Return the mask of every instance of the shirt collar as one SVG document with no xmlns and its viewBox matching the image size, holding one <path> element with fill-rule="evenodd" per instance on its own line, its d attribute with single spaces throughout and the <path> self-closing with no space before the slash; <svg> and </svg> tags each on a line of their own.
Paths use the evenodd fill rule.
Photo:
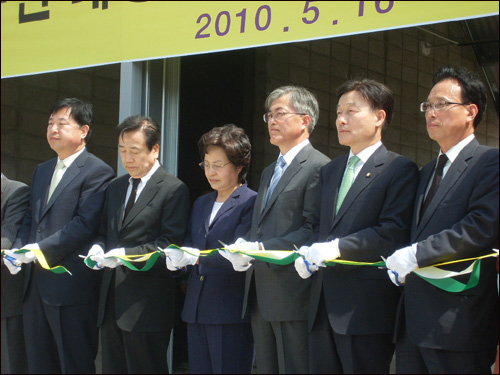
<svg viewBox="0 0 500 375">
<path fill-rule="evenodd" d="M 451 162 L 452 164 L 459 154 L 475 137 L 474 133 L 472 134 L 471 134 L 455 145 L 446 152 L 446 156 L 448 157 L 450 164 Z M 443 153 L 440 149 L 438 156 L 438 157 Z"/>
<path fill-rule="evenodd" d="M 284 155 L 280 152 L 279 156 L 283 156 L 287 166 L 289 166 L 298 153 L 307 145 L 310 143 L 309 140 L 310 139 L 306 139 L 300 143 L 292 148 Z"/>
<path fill-rule="evenodd" d="M 356 156 L 358 156 L 363 164 L 369 159 L 376 150 L 377 149 L 382 145 L 382 141 L 378 141 L 377 143 L 366 148 L 359 152 Z M 354 156 L 354 155 L 351 148 L 349 154 L 348 163 L 352 156 Z"/>
<path fill-rule="evenodd" d="M 62 160 L 65 167 L 68 168 L 69 168 L 71 164 L 75 161 L 77 157 L 81 155 L 81 154 L 86 148 L 87 147 L 83 147 L 82 149 L 75 153 Z M 61 160 L 58 156 L 58 159 L 56 165 L 57 167 L 57 163 Z"/>
</svg>

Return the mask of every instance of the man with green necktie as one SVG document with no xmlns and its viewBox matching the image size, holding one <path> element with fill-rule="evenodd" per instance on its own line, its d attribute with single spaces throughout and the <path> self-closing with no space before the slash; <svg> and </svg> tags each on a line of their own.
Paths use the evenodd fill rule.
<svg viewBox="0 0 500 375">
<path fill-rule="evenodd" d="M 361 262 L 376 262 L 392 254 L 394 250 L 408 244 L 415 192 L 418 181 L 418 169 L 415 163 L 404 157 L 386 149 L 382 142 L 383 131 L 391 121 L 394 104 L 392 92 L 384 85 L 372 80 L 348 81 L 339 88 L 336 123 L 340 145 L 350 146 L 349 154 L 338 157 L 321 169 L 317 193 L 318 200 L 314 236 L 309 240 L 310 246 L 303 246 L 299 251 L 306 257 L 297 259 L 295 266 L 300 276 L 304 278 L 313 277 L 308 318 L 309 340 L 309 364 L 311 373 L 389 373 L 389 367 L 394 351 L 392 340 L 397 302 L 399 298 L 399 290 L 388 278 L 385 270 L 374 267 L 363 267 L 338 264 L 334 267 L 325 267 L 325 261 L 338 258 Z"/>
</svg>

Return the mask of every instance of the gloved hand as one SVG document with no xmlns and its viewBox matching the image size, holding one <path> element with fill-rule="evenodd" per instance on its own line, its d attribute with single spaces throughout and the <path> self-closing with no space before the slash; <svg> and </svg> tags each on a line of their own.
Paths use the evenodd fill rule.
<svg viewBox="0 0 500 375">
<path fill-rule="evenodd" d="M 295 260 L 294 265 L 296 270 L 301 278 L 306 279 L 313 275 L 314 273 L 318 271 L 319 267 L 318 266 L 314 264 L 310 264 L 306 259 L 302 257 L 299 257 Z"/>
<path fill-rule="evenodd" d="M 248 242 L 242 238 L 238 238 L 235 243 L 230 245 L 226 247 L 227 250 L 219 250 L 219 254 L 231 262 L 235 271 L 241 272 L 246 271 L 250 268 L 253 258 L 244 254 L 228 251 L 231 250 L 237 250 L 250 251 L 259 250 L 259 242 Z"/>
<path fill-rule="evenodd" d="M 388 272 L 389 276 L 394 283 L 398 285 L 395 281 L 399 282 L 401 284 L 405 284 L 405 279 L 408 274 L 419 267 L 416 258 L 416 247 L 409 246 L 404 248 L 403 248 L 396 251 L 390 256 L 386 259 L 386 267 L 388 268 Z M 394 277 L 394 281 L 391 275 L 391 273 Z"/>
<path fill-rule="evenodd" d="M 122 256 L 126 255 L 125 253 L 125 249 L 123 248 L 116 248 L 111 250 L 104 254 L 98 255 L 94 255 L 94 260 L 102 267 L 115 268 L 120 265 L 123 264 L 120 259 L 114 257 L 117 256 Z"/>
<path fill-rule="evenodd" d="M 234 253 L 228 250 L 219 250 L 219 254 L 231 262 L 235 271 L 241 272 L 246 271 L 249 269 L 252 264 L 251 263 L 252 258 L 246 255 L 239 253 Z"/>
<path fill-rule="evenodd" d="M 305 259 L 310 263 L 319 266 L 325 267 L 325 261 L 328 260 L 337 259 L 340 255 L 340 251 L 338 246 L 339 240 L 338 238 L 334 240 L 329 242 L 315 243 L 309 247 L 305 246 L 301 247 L 299 251 L 305 255 Z"/>
<path fill-rule="evenodd" d="M 97 263 L 90 269 L 96 270 L 100 270 L 103 268 L 102 264 L 98 264 L 100 259 L 102 263 L 102 258 L 104 254 L 104 250 L 101 246 L 96 244 L 91 247 L 87 255 L 88 258 Z M 101 256 L 98 259 L 97 256 Z"/>
<path fill-rule="evenodd" d="M 33 244 L 29 244 L 22 247 L 22 249 L 31 250 L 23 253 L 15 253 L 18 249 L 6 250 L 3 252 L 7 255 L 13 258 L 22 263 L 26 264 L 30 263 L 36 259 L 36 255 L 35 254 L 32 250 L 40 250 L 39 245 L 35 243 Z"/>
<path fill-rule="evenodd" d="M 167 268 L 172 271 L 178 270 L 189 265 L 194 265 L 198 261 L 200 253 L 199 249 L 188 247 L 182 247 L 183 250 L 174 248 L 167 248 L 163 250 L 166 256 L 167 264 Z"/>
<path fill-rule="evenodd" d="M 238 238 L 235 243 L 228 246 L 225 248 L 232 250 L 252 251 L 256 251 L 260 250 L 260 246 L 259 248 L 260 243 L 258 242 L 249 242 L 245 240 L 242 238 Z"/>
<path fill-rule="evenodd" d="M 5 265 L 11 274 L 14 275 L 21 271 L 22 267 L 21 268 L 22 263 L 9 255 L 5 254 L 3 256 L 3 261 Z"/>
</svg>

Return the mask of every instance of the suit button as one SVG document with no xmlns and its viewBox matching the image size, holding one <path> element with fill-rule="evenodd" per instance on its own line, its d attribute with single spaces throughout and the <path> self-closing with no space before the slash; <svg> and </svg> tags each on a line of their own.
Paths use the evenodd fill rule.
<svg viewBox="0 0 500 375">
<path fill-rule="evenodd" d="M 209 237 L 208 236 L 208 233 L 205 233 L 205 238 Z"/>
<path fill-rule="evenodd" d="M 204 280 L 204 276 L 200 276 L 200 281 L 203 281 Z"/>
<path fill-rule="evenodd" d="M 38 228 L 37 232 L 40 233 L 44 230 L 43 229 L 41 226 L 40 228 Z"/>
</svg>

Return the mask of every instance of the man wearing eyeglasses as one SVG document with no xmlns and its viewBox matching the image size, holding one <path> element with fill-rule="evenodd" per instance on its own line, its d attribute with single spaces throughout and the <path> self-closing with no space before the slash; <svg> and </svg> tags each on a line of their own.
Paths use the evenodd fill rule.
<svg viewBox="0 0 500 375">
<path fill-rule="evenodd" d="M 435 85 L 431 90 L 427 100 L 420 107 L 425 114 L 428 135 L 440 145 L 439 156 L 421 169 L 415 204 L 410 246 L 397 250 L 386 262 L 391 280 L 405 285 L 402 300 L 399 306 L 396 339 L 396 373 L 490 373 L 495 357 L 498 340 L 499 307 L 497 294 L 495 260 L 490 258 L 480 260 L 479 280 L 476 286 L 457 292 L 448 291 L 434 286 L 411 271 L 444 262 L 477 257 L 490 253 L 499 246 L 499 149 L 479 145 L 474 133 L 486 109 L 486 93 L 483 83 L 468 70 L 443 67 L 434 76 Z M 471 260 L 439 267 L 451 271 L 461 271 L 471 265 Z M 449 279 L 467 283 L 472 275 L 468 274 Z"/>
<path fill-rule="evenodd" d="M 308 139 L 317 122 L 319 115 L 319 107 L 315 96 L 303 87 L 285 86 L 275 90 L 267 97 L 264 120 L 268 125 L 271 143 L 281 149 L 278 161 L 270 165 L 263 171 L 254 209 L 251 231 L 245 237 L 249 242 L 240 239 L 228 248 L 247 250 L 261 249 L 272 250 L 289 250 L 303 245 L 312 233 L 312 217 L 315 201 L 315 188 L 318 181 L 319 168 L 329 162 L 329 158 L 313 148 Z M 295 271 L 293 264 L 281 266 L 255 261 L 249 264 L 250 258 L 244 255 L 227 252 L 222 252 L 233 264 L 234 268 L 239 271 L 247 271 L 243 314 L 250 312 L 256 350 L 256 365 L 259 373 L 308 373 L 307 315 L 310 289 L 310 282 L 302 280 Z"/>
</svg>

